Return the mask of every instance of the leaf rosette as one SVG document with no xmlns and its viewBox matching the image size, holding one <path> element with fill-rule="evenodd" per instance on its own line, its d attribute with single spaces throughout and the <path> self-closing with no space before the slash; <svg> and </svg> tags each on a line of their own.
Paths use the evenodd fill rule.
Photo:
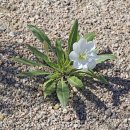
<svg viewBox="0 0 130 130">
<path fill-rule="evenodd" d="M 13 57 L 11 60 L 15 61 L 19 63 L 34 67 L 47 67 L 51 69 L 53 71 L 48 72 L 44 70 L 34 70 L 20 73 L 17 76 L 21 77 L 44 76 L 46 80 L 43 85 L 42 90 L 43 90 L 44 98 L 45 98 L 55 92 L 62 106 L 64 107 L 66 106 L 69 99 L 70 91 L 71 87 L 75 87 L 78 89 L 84 89 L 84 84 L 81 79 L 83 78 L 81 77 L 87 77 L 90 79 L 97 80 L 101 82 L 102 83 L 106 84 L 109 82 L 102 75 L 97 72 L 96 73 L 93 69 L 97 66 L 96 65 L 103 62 L 107 60 L 113 60 L 117 57 L 116 56 L 112 54 L 102 54 L 98 55 L 96 46 L 93 40 L 94 40 L 95 36 L 95 33 L 91 32 L 86 34 L 84 37 L 80 37 L 78 30 L 78 20 L 75 20 L 70 33 L 68 41 L 68 47 L 63 49 L 62 45 L 62 41 L 58 38 L 53 46 L 51 41 L 45 33 L 44 31 L 33 25 L 28 25 L 28 28 L 34 35 L 44 46 L 44 48 L 46 52 L 50 51 L 55 54 L 55 59 L 52 61 L 50 57 L 36 48 L 30 45 L 26 45 L 29 50 L 33 53 L 36 58 L 36 60 L 31 60 L 24 58 L 19 58 Z"/>
</svg>

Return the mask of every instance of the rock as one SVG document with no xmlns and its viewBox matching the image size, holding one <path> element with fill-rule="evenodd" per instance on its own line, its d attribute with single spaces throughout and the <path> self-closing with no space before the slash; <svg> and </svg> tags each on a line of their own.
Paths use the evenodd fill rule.
<svg viewBox="0 0 130 130">
<path fill-rule="evenodd" d="M 109 130 L 108 126 L 105 124 L 103 124 L 99 126 L 98 130 Z"/>
<path fill-rule="evenodd" d="M 113 119 L 117 118 L 116 112 L 113 112 L 111 118 Z"/>
<path fill-rule="evenodd" d="M 52 109 L 50 111 L 51 114 L 54 114 L 55 111 Z"/>
<path fill-rule="evenodd" d="M 117 128 L 121 122 L 121 120 L 119 119 L 113 119 L 111 123 L 112 126 L 114 126 L 114 128 Z"/>
<path fill-rule="evenodd" d="M 17 31 L 15 32 L 11 32 L 10 31 L 9 36 L 13 37 L 17 36 L 21 34 L 21 31 Z"/>
<path fill-rule="evenodd" d="M 0 121 L 3 121 L 5 117 L 4 115 L 0 113 Z"/>
<path fill-rule="evenodd" d="M 35 18 L 36 20 L 40 18 L 39 17 L 38 15 L 35 15 Z"/>
<path fill-rule="evenodd" d="M 110 109 L 108 109 L 105 111 L 105 116 L 106 114 L 109 118 L 112 114 L 112 113 Z"/>
<path fill-rule="evenodd" d="M 6 30 L 6 27 L 4 26 L 0 26 L 0 32 L 2 32 Z"/>
<path fill-rule="evenodd" d="M 63 111 L 64 115 L 65 114 L 68 112 L 67 109 L 64 108 Z"/>
<path fill-rule="evenodd" d="M 14 86 L 18 88 L 19 86 L 20 88 L 20 84 L 16 83 L 15 84 Z"/>
<path fill-rule="evenodd" d="M 35 18 L 33 17 L 29 19 L 31 20 L 29 21 L 34 22 Z"/>
<path fill-rule="evenodd" d="M 78 92 L 77 88 L 76 87 L 72 87 L 72 88 L 74 92 Z"/>
<path fill-rule="evenodd" d="M 17 42 L 21 44 L 22 42 L 23 44 L 23 39 L 18 39 Z"/>
<path fill-rule="evenodd" d="M 59 104 L 55 104 L 57 105 L 53 106 L 53 109 L 56 110 L 60 108 L 60 105 Z"/>
<path fill-rule="evenodd" d="M 122 121 L 126 124 L 128 121 L 128 119 L 127 118 Z"/>
<path fill-rule="evenodd" d="M 74 128 L 77 128 L 78 126 L 78 124 L 74 124 Z"/>
<path fill-rule="evenodd" d="M 66 116 L 65 114 L 64 120 L 67 121 L 71 121 L 71 117 L 68 113 Z"/>
<path fill-rule="evenodd" d="M 11 32 L 10 31 L 9 36 L 14 37 L 16 36 L 16 32 Z"/>
</svg>

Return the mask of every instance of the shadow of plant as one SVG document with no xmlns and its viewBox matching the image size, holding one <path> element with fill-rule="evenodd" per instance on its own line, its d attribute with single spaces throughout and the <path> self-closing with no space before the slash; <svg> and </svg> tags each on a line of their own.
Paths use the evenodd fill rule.
<svg viewBox="0 0 130 130">
<path fill-rule="evenodd" d="M 16 47 L 20 46 L 22 46 L 15 43 L 4 43 L 4 45 L 1 45 L 0 48 L 0 99 L 1 97 L 0 104 L 0 110 L 1 112 L 6 114 L 7 112 L 7 115 L 13 113 L 13 109 L 11 108 L 14 108 L 15 104 L 14 104 L 10 101 L 13 100 L 13 96 L 15 96 L 11 94 L 13 94 L 12 91 L 18 92 L 18 90 L 27 91 L 25 92 L 32 93 L 37 92 L 36 88 L 32 87 L 30 87 L 24 84 L 21 80 L 17 80 L 16 74 L 19 72 L 18 67 L 15 66 L 15 63 L 10 60 L 11 57 L 20 55 L 15 50 Z M 10 100 L 7 100 L 8 99 Z"/>
<path fill-rule="evenodd" d="M 103 63 L 97 64 L 95 70 L 98 71 L 106 69 L 110 69 L 110 68 L 114 67 L 114 64 L 109 62 L 105 62 Z"/>
<path fill-rule="evenodd" d="M 125 94 L 127 94 L 130 90 L 130 80 L 123 79 L 119 77 L 106 77 L 110 83 L 109 85 L 104 85 L 104 86 L 107 90 L 112 92 L 113 96 L 112 97 L 113 101 L 113 105 L 116 106 L 120 105 L 120 97 L 124 95 Z M 121 88 L 116 87 L 118 86 L 121 86 Z"/>
<path fill-rule="evenodd" d="M 80 121 L 81 124 L 84 124 L 87 116 L 86 109 L 85 111 L 86 106 L 85 102 L 81 99 L 82 98 L 76 95 L 73 97 L 72 106 L 75 111 L 77 116 Z M 75 99 L 76 99 L 76 100 L 75 101 Z"/>
<path fill-rule="evenodd" d="M 113 106 L 119 106 L 120 104 L 120 99 L 123 95 L 128 93 L 130 90 L 130 80 L 122 79 L 119 77 L 106 77 L 106 78 L 109 82 L 109 84 L 107 85 L 103 85 L 97 82 L 101 88 L 105 88 L 104 87 L 109 91 L 111 91 L 113 95 L 112 96 L 112 100 Z M 77 101 L 77 102 L 73 100 L 73 107 L 76 112 L 77 116 L 81 123 L 85 123 L 85 121 L 87 118 L 87 114 L 85 108 L 86 110 L 86 105 L 82 99 L 80 97 L 76 96 L 78 100 Z M 101 109 L 106 110 L 107 108 L 107 107 L 104 102 L 99 99 L 101 98 L 98 98 L 95 94 L 90 91 L 92 90 L 86 89 L 83 90 L 79 92 L 84 96 L 86 100 L 90 101 L 96 105 L 94 106 L 98 109 L 103 110 Z M 91 84 L 91 86 L 87 85 L 90 89 L 96 89 L 96 86 L 92 86 Z M 122 86 L 122 88 L 118 88 L 117 85 Z"/>
<path fill-rule="evenodd" d="M 111 91 L 113 95 L 112 97 L 113 101 L 113 105 L 116 106 L 120 105 L 120 97 L 124 95 L 125 94 L 127 94 L 130 89 L 130 80 L 121 79 L 120 77 L 106 77 L 107 79 L 110 83 L 109 85 L 101 85 L 100 83 L 101 88 L 104 87 L 109 91 Z M 6 85 L 6 87 L 13 87 L 16 89 L 25 89 L 24 87 L 22 88 L 18 87 L 20 86 L 15 86 L 15 82 L 16 83 L 23 86 L 25 85 L 21 82 L 17 82 L 15 79 L 15 75 L 18 71 L 16 67 L 13 67 L 13 63 L 7 59 L 5 62 L 0 65 L 0 83 L 4 85 Z M 77 96 L 73 97 L 73 103 L 72 105 L 74 109 L 76 112 L 77 116 L 80 121 L 81 124 L 84 124 L 86 119 L 87 119 L 86 106 L 86 105 L 83 99 L 80 97 L 76 95 Z M 88 89 L 84 89 L 86 90 L 80 91 L 83 96 L 84 96 L 86 100 L 90 101 L 95 104 L 96 108 L 99 109 L 107 109 L 107 107 L 104 103 L 104 102 L 100 100 L 97 96 Z M 19 55 L 14 50 L 11 45 L 9 46 L 7 46 L 4 50 L 0 49 L 0 53 L 4 55 L 15 56 Z M 1 100 L 0 103 L 0 108 L 4 107 L 3 108 L 5 109 L 10 107 L 12 105 L 8 104 L 4 104 L 4 101 Z M 34 82 L 39 83 L 43 83 L 44 79 L 45 78 L 40 76 L 35 78 Z M 100 68 L 104 69 L 104 65 L 107 69 L 108 68 L 112 67 L 112 64 L 107 63 L 105 63 L 98 66 L 103 66 Z M 30 87 L 26 87 L 27 92 L 36 91 L 36 88 L 32 88 L 29 86 Z M 52 102 L 55 103 L 59 102 L 58 101 L 56 97 L 55 99 L 54 96 L 49 96 L 52 98 Z M 0 95 L 5 96 L 7 95 L 7 93 L 3 93 L 3 91 L 0 91 Z M 91 89 L 96 89 L 96 86 L 91 86 Z M 121 88 L 115 87 L 118 85 L 123 87 Z M 75 100 L 76 97 L 79 100 Z M 98 70 L 98 67 L 97 68 Z"/>
<path fill-rule="evenodd" d="M 104 102 L 100 100 L 97 96 L 88 89 L 84 89 L 86 90 L 81 91 L 81 93 L 86 99 L 86 100 L 90 101 L 96 105 L 94 106 L 98 109 L 106 109 L 107 107 L 104 103 Z"/>
<path fill-rule="evenodd" d="M 80 99 L 82 98 L 76 95 L 73 99 L 73 105 L 72 105 L 74 109 L 76 112 L 76 114 L 78 118 L 79 119 L 81 124 L 84 124 L 87 118 L 86 108 L 87 108 L 86 104 L 83 99 Z M 79 92 L 85 97 L 85 100 L 87 100 L 95 104 L 95 107 L 98 109 L 105 109 L 103 110 L 107 109 L 107 107 L 104 103 L 104 102 L 100 100 L 97 96 L 88 89 L 85 89 Z M 75 101 L 74 99 L 76 99 L 74 98 L 79 99 Z"/>
</svg>

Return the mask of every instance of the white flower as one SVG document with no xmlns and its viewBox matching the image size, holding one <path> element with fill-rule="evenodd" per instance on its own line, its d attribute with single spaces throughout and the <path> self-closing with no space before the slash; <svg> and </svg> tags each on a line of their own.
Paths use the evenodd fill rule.
<svg viewBox="0 0 130 130">
<path fill-rule="evenodd" d="M 96 60 L 98 56 L 97 56 L 95 48 L 96 48 L 94 43 L 91 41 L 87 42 L 86 39 L 82 38 L 79 41 L 73 44 L 73 50 L 69 55 L 70 60 L 74 62 L 73 63 L 74 68 L 79 69 L 84 69 L 82 70 L 86 71 L 90 69 L 93 69 L 96 65 Z"/>
</svg>

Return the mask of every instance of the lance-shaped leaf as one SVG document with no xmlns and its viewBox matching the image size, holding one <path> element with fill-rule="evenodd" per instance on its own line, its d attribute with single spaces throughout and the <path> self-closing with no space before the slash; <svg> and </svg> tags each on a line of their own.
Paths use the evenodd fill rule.
<svg viewBox="0 0 130 130">
<path fill-rule="evenodd" d="M 103 75 L 99 74 L 98 73 L 97 78 L 101 83 L 108 84 L 108 82 Z"/>
<path fill-rule="evenodd" d="M 67 50 L 64 51 L 65 60 L 64 65 L 69 63 L 70 61 L 69 56 Z"/>
<path fill-rule="evenodd" d="M 31 30 L 34 35 L 34 37 L 35 35 L 37 39 L 41 42 L 45 41 L 43 40 L 45 39 L 41 36 L 44 36 L 45 33 L 42 31 L 40 31 L 42 30 L 33 25 L 27 25 L 28 29 Z"/>
<path fill-rule="evenodd" d="M 89 77 L 90 77 L 97 80 L 101 82 L 101 83 L 108 84 L 108 82 L 103 75 L 102 75 L 98 73 L 93 71 L 94 70 L 88 70 L 90 71 L 86 72 L 86 76 Z"/>
<path fill-rule="evenodd" d="M 113 54 L 101 54 L 103 55 L 98 55 L 98 59 L 96 61 L 97 65 L 99 63 L 101 63 L 107 60 L 112 60 L 116 59 L 116 56 Z"/>
<path fill-rule="evenodd" d="M 81 89 L 82 87 L 83 89 L 83 84 L 81 80 L 78 78 L 74 76 L 72 76 L 67 79 L 69 83 L 69 84 L 73 86 Z"/>
<path fill-rule="evenodd" d="M 43 31 L 40 31 L 42 30 L 33 25 L 28 25 L 26 26 L 30 29 L 28 30 L 31 30 L 36 37 L 36 38 L 40 40 L 40 42 L 47 44 L 45 43 L 47 43 L 49 47 L 49 48 L 53 50 L 51 46 L 51 42 L 47 36 Z"/>
<path fill-rule="evenodd" d="M 54 79 L 52 80 L 57 79 L 60 77 L 60 73 L 56 72 L 47 76 L 48 79 Z"/>
<path fill-rule="evenodd" d="M 50 62 L 47 62 L 48 65 L 55 70 L 56 70 L 61 73 L 63 72 L 60 70 L 58 65 L 54 63 Z"/>
<path fill-rule="evenodd" d="M 61 63 L 61 65 L 64 61 L 64 51 L 62 50 L 61 41 L 57 39 L 56 42 L 56 54 L 58 59 L 58 63 Z"/>
<path fill-rule="evenodd" d="M 35 56 L 41 61 L 45 61 L 47 65 L 48 65 L 52 68 L 60 72 L 62 72 L 58 69 L 58 65 L 54 63 L 50 62 L 49 58 L 44 54 L 39 51 L 35 48 L 29 45 L 27 45 L 28 47 L 32 52 L 32 54 L 33 52 Z"/>
<path fill-rule="evenodd" d="M 80 40 L 80 36 L 78 31 L 77 33 L 77 40 L 78 42 Z"/>
<path fill-rule="evenodd" d="M 59 80 L 59 84 L 58 82 L 56 93 L 57 91 L 57 96 L 62 106 L 65 107 L 67 104 L 69 97 L 69 88 L 67 84 L 63 81 L 63 77 L 60 82 Z"/>
<path fill-rule="evenodd" d="M 49 58 L 44 54 L 36 49 L 36 48 L 31 46 L 27 44 L 28 49 L 31 50 L 32 53 L 41 61 L 45 61 L 46 63 L 49 62 Z"/>
<path fill-rule="evenodd" d="M 89 33 L 88 33 L 84 36 L 87 41 L 93 41 L 93 40 L 95 37 L 95 33 L 91 32 Z"/>
<path fill-rule="evenodd" d="M 10 59 L 14 61 L 15 61 L 19 63 L 20 63 L 31 66 L 45 66 L 39 63 L 37 63 L 33 61 L 23 58 L 17 58 L 13 57 L 13 58 Z"/>
<path fill-rule="evenodd" d="M 33 71 L 23 72 L 19 74 L 17 74 L 17 76 L 24 77 L 29 77 L 36 76 L 47 75 L 51 74 L 51 73 L 40 70 L 35 70 Z"/>
<path fill-rule="evenodd" d="M 72 51 L 73 43 L 75 43 L 77 41 L 78 31 L 78 20 L 75 20 L 75 21 L 71 30 L 71 32 L 69 36 L 68 45 L 68 52 L 70 53 Z"/>
<path fill-rule="evenodd" d="M 56 88 L 56 84 L 55 84 L 54 80 L 50 80 L 46 81 L 43 85 L 43 87 L 44 91 L 43 89 L 44 93 L 44 98 L 45 98 L 55 92 Z"/>
</svg>

